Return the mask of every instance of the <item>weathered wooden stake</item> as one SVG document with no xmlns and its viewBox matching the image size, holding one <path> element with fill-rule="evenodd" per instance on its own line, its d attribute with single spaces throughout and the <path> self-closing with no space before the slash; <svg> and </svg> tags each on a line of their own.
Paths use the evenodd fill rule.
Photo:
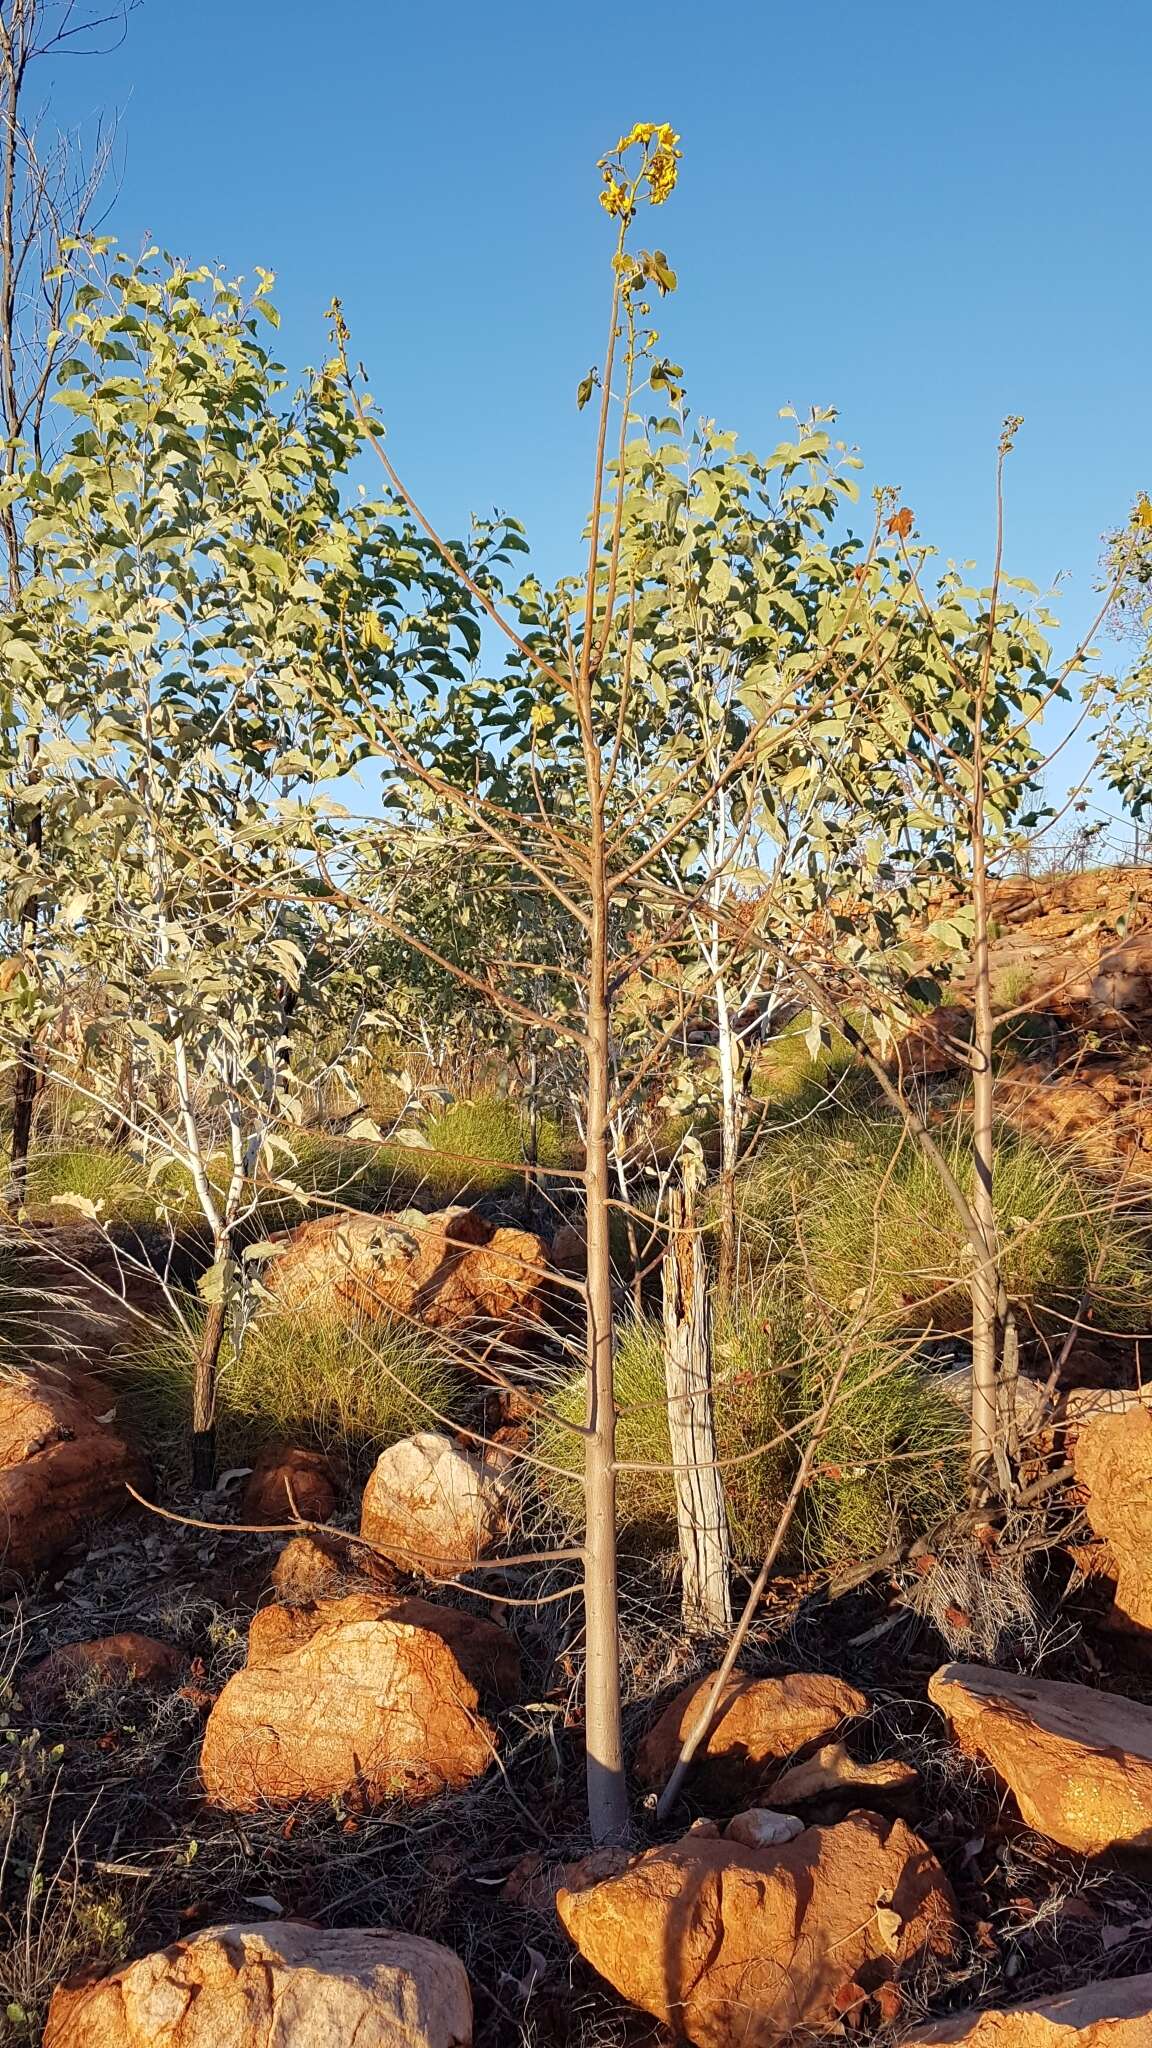
<svg viewBox="0 0 1152 2048">
<path fill-rule="evenodd" d="M 694 1223 L 692 1194 L 676 1188 L 669 1195 L 669 1240 L 662 1267 L 665 1371 L 669 1430 L 676 1493 L 679 1542 L 682 1561 L 682 1615 L 686 1629 L 725 1633 L 731 1629 L 730 1546 L 722 1477 L 718 1468 L 712 1392 L 711 1324 L 703 1246 Z"/>
</svg>

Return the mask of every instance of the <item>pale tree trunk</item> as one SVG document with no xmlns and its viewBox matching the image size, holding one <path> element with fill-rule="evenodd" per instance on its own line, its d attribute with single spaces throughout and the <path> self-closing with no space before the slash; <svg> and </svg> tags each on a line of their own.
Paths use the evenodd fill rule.
<svg viewBox="0 0 1152 2048">
<path fill-rule="evenodd" d="M 738 1065 L 736 1057 L 733 1024 L 726 987 L 721 976 L 716 981 L 716 1009 L 719 1039 L 718 1050 L 721 1084 L 721 1153 L 719 1187 L 719 1227 L 717 1284 L 721 1300 L 727 1299 L 735 1284 L 737 1245 L 737 1174 L 742 1120 Z"/>
<path fill-rule="evenodd" d="M 609 1109 L 610 1053 L 607 977 L 607 911 L 603 825 L 598 802 L 594 802 L 591 838 L 591 917 L 587 1030 L 587 1116 L 585 1182 L 587 1242 L 587 1346 L 588 1392 L 585 1480 L 586 1766 L 590 1833 L 597 1846 L 625 1841 L 630 1832 L 621 1726 L 616 1524 L 614 1344 L 609 1221 Z"/>
<path fill-rule="evenodd" d="M 704 1252 L 686 1191 L 672 1190 L 669 1199 L 669 1237 L 662 1270 L 665 1373 L 671 1458 L 675 1474 L 678 1532 L 682 1566 L 682 1619 L 688 1632 L 721 1633 L 731 1629 L 730 1548 L 722 1477 L 718 1466 L 713 1404 L 711 1331 Z"/>
<path fill-rule="evenodd" d="M 972 1276 L 972 1380 L 971 1463 L 974 1481 L 986 1475 L 997 1449 L 997 1348 L 999 1277 L 994 1200 L 994 1127 L 993 1029 L 989 960 L 987 877 L 980 750 L 978 738 L 972 836 L 974 933 L 973 1134 L 974 1174 L 972 1209 L 983 1249 Z"/>
<path fill-rule="evenodd" d="M 216 1473 L 216 1400 L 219 1358 L 226 1327 L 226 1294 L 222 1285 L 219 1297 L 210 1303 L 202 1329 L 194 1374 L 190 1442 L 191 1472 L 193 1484 L 197 1491 L 206 1491 L 214 1484 Z"/>
</svg>

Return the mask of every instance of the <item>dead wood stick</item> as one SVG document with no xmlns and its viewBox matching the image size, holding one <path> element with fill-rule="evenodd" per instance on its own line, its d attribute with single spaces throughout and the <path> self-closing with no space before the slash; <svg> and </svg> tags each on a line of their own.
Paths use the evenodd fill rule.
<svg viewBox="0 0 1152 2048">
<path fill-rule="evenodd" d="M 846 1358 L 835 1374 L 816 1420 L 790 1492 L 779 1516 L 769 1548 L 731 1636 L 725 1656 L 708 1691 L 707 1701 L 685 1740 L 675 1766 L 656 1804 L 656 1818 L 664 1820 L 672 1809 L 700 1745 L 710 1733 L 726 1683 L 747 1634 L 809 1478 L 815 1455 L 825 1430 L 848 1363 Z"/>
</svg>

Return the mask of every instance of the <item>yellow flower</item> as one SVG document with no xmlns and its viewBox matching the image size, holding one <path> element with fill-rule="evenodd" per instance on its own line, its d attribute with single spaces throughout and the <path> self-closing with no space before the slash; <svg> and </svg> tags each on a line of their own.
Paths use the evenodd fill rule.
<svg viewBox="0 0 1152 2048">
<path fill-rule="evenodd" d="M 627 134 L 621 137 L 617 145 L 616 153 L 619 154 L 635 143 L 647 144 L 657 133 L 656 124 L 637 122 Z"/>
<path fill-rule="evenodd" d="M 606 168 L 604 172 L 604 186 L 600 194 L 600 203 L 611 217 L 616 217 L 629 214 L 632 210 L 629 189 L 611 170 Z"/>
<path fill-rule="evenodd" d="M 677 181 L 677 159 L 679 152 L 662 150 L 653 157 L 648 167 L 649 198 L 652 205 L 663 204 L 674 189 Z"/>
</svg>

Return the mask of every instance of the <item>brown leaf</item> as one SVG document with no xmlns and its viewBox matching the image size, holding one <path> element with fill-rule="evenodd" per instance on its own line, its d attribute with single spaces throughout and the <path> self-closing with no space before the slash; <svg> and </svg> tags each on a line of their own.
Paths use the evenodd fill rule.
<svg viewBox="0 0 1152 2048">
<path fill-rule="evenodd" d="M 903 1997 L 897 1982 L 885 1982 L 878 1985 L 872 1995 L 874 2004 L 877 2008 L 881 2025 L 888 2026 L 896 2024 L 903 2015 Z"/>
<path fill-rule="evenodd" d="M 914 517 L 910 508 L 902 507 L 887 522 L 886 530 L 889 536 L 905 539 L 911 533 L 914 522 Z"/>
</svg>

